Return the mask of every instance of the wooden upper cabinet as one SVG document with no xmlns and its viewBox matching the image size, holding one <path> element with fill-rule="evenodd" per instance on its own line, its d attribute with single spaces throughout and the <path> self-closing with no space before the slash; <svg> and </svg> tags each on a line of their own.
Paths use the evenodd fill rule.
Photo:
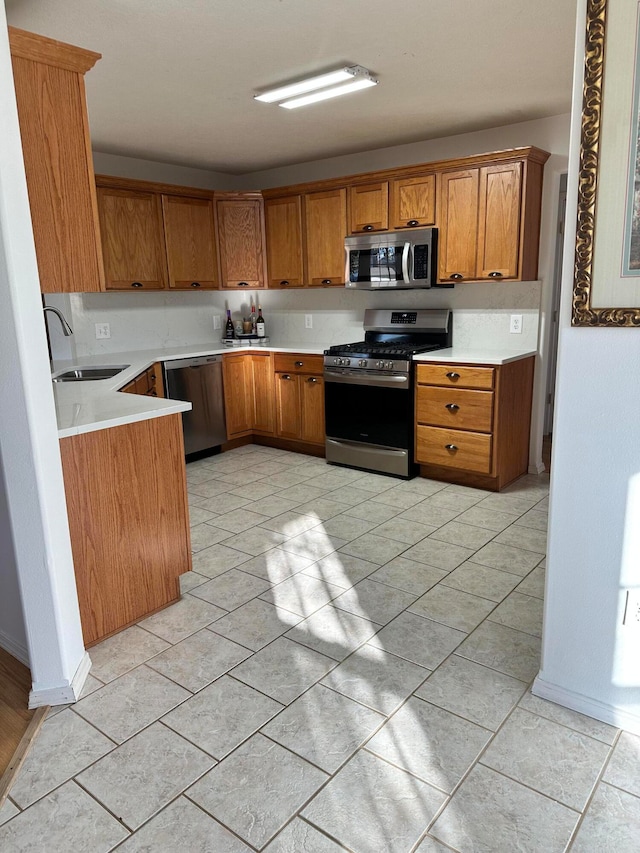
<svg viewBox="0 0 640 853">
<path fill-rule="evenodd" d="M 518 277 L 518 258 L 520 222 L 522 170 L 522 163 L 516 162 L 501 165 L 481 167 L 479 175 L 479 199 L 477 277 L 495 279 Z"/>
<path fill-rule="evenodd" d="M 152 192 L 144 192 L 98 187 L 98 201 L 106 283 L 106 288 L 121 290 L 162 289 L 166 287 L 166 261 L 163 234 L 160 196 Z"/>
<path fill-rule="evenodd" d="M 100 58 L 99 54 L 10 27 L 9 38 L 27 184 L 41 289 L 45 293 L 100 291 L 104 289 L 94 177 L 85 98 L 84 75 Z"/>
<path fill-rule="evenodd" d="M 407 178 L 399 178 L 392 181 L 390 186 L 391 228 L 398 229 L 433 226 L 436 221 L 436 181 L 434 173 L 422 176 Z"/>
<path fill-rule="evenodd" d="M 317 192 L 306 194 L 304 198 L 304 209 L 305 219 L 307 284 L 321 286 L 345 285 L 345 275 L 344 239 L 347 233 L 346 188 Z"/>
<path fill-rule="evenodd" d="M 302 222 L 302 199 L 300 194 L 281 198 L 266 199 L 265 204 L 265 224 L 267 253 L 268 287 L 273 288 L 299 287 L 304 284 Z"/>
<path fill-rule="evenodd" d="M 213 206 L 212 200 L 168 195 L 162 195 L 162 204 L 164 231 L 170 288 L 195 290 L 217 288 L 218 279 Z"/>
<path fill-rule="evenodd" d="M 263 205 L 261 198 L 248 198 L 219 198 L 216 202 L 217 221 L 221 271 L 221 287 L 226 288 L 261 288 L 265 286 L 266 274 Z"/>
<path fill-rule="evenodd" d="M 440 189 L 439 280 L 451 282 L 476 279 L 479 186 L 479 169 L 466 169 L 458 171 L 446 172 L 441 175 Z"/>
<path fill-rule="evenodd" d="M 349 187 L 350 229 L 350 234 L 357 234 L 375 231 L 387 231 L 389 227 L 388 202 L 389 192 L 388 181 L 363 185 L 357 185 Z"/>
</svg>

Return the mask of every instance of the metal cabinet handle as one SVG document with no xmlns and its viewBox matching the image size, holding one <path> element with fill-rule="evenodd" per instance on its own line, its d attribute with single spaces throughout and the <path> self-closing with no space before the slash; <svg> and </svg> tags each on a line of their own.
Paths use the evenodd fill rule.
<svg viewBox="0 0 640 853">
<path fill-rule="evenodd" d="M 407 222 L 407 226 L 411 227 L 415 227 L 419 225 L 419 221 L 415 219 L 412 219 Z"/>
<path fill-rule="evenodd" d="M 290 380 L 291 378 L 292 377 L 288 374 L 281 374 L 281 379 L 286 380 Z"/>
<path fill-rule="evenodd" d="M 452 444 L 447 444 L 444 448 L 450 451 L 457 451 L 458 449 L 458 447 L 456 445 Z"/>
<path fill-rule="evenodd" d="M 143 286 L 144 285 L 140 282 L 135 281 L 137 282 L 131 282 L 131 286 L 137 288 L 142 288 Z"/>
<path fill-rule="evenodd" d="M 287 286 L 289 285 L 289 281 L 287 280 L 283 280 L 281 281 L 280 282 L 280 286 Z"/>
<path fill-rule="evenodd" d="M 155 374 L 151 374 L 150 377 L 151 380 L 154 381 L 156 380 L 156 376 Z"/>
<path fill-rule="evenodd" d="M 365 231 L 372 231 L 373 229 L 373 225 L 368 224 L 368 225 L 363 226 L 362 230 Z"/>
<path fill-rule="evenodd" d="M 297 367 L 301 367 L 303 366 L 303 362 L 301 361 L 297 361 L 293 364 Z"/>
<path fill-rule="evenodd" d="M 322 280 L 322 282 L 323 285 L 328 285 L 332 283 L 332 280 L 330 279 L 326 279 Z"/>
<path fill-rule="evenodd" d="M 315 377 L 309 377 L 307 380 L 308 383 L 317 383 L 318 381 L 319 380 Z"/>
<path fill-rule="evenodd" d="M 445 405 L 445 409 L 446 408 L 451 411 L 455 411 L 459 409 L 459 405 L 458 405 L 454 403 L 450 403 Z"/>
<path fill-rule="evenodd" d="M 456 372 L 446 372 L 446 377 L 450 379 L 456 379 L 460 378 L 460 374 Z"/>
<path fill-rule="evenodd" d="M 197 288 L 201 286 L 199 282 L 192 282 L 191 285 L 191 287 Z"/>
<path fill-rule="evenodd" d="M 151 396 L 157 397 L 157 392 L 156 390 L 152 390 L 148 393 L 150 393 L 150 397 Z"/>
<path fill-rule="evenodd" d="M 491 278 L 496 279 L 501 278 L 503 277 L 502 273 L 497 271 L 493 271 L 488 274 L 488 277 Z"/>
<path fill-rule="evenodd" d="M 463 280 L 463 275 L 459 273 L 454 273 L 449 276 L 450 279 L 455 281 L 459 281 Z"/>
</svg>

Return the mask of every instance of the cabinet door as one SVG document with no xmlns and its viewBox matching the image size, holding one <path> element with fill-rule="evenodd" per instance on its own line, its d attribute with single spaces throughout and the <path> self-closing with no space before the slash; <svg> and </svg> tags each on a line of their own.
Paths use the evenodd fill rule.
<svg viewBox="0 0 640 853">
<path fill-rule="evenodd" d="M 262 202 L 258 199 L 219 199 L 216 203 L 221 271 L 221 287 L 226 288 L 261 288 L 265 286 L 265 260 L 263 247 L 264 237 Z"/>
<path fill-rule="evenodd" d="M 480 169 L 477 272 L 479 278 L 501 279 L 518 277 L 518 268 L 522 170 L 522 163 L 516 162 L 503 165 L 485 166 Z"/>
<path fill-rule="evenodd" d="M 301 406 L 301 440 L 318 444 L 324 444 L 325 440 L 324 393 L 324 382 L 322 376 L 303 376 L 299 376 L 300 384 Z"/>
<path fill-rule="evenodd" d="M 275 373 L 276 407 L 276 434 L 280 437 L 292 439 L 300 439 L 301 433 L 300 377 L 287 373 Z"/>
<path fill-rule="evenodd" d="M 144 289 L 162 289 L 166 287 L 166 265 L 162 224 L 160 197 L 154 193 L 98 187 L 98 204 L 107 289 L 139 290 Z"/>
<path fill-rule="evenodd" d="M 304 198 L 306 243 L 307 281 L 310 285 L 321 286 L 345 285 L 345 262 L 344 241 L 347 231 L 346 204 L 346 188 L 330 191 L 307 194 Z"/>
<path fill-rule="evenodd" d="M 268 287 L 273 288 L 299 287 L 304 285 L 302 230 L 302 198 L 298 195 L 283 198 L 269 199 L 265 200 L 265 220 L 268 276 Z"/>
<path fill-rule="evenodd" d="M 253 399 L 253 421 L 252 426 L 254 430 L 264 434 L 273 434 L 275 417 L 273 387 L 274 383 L 273 360 L 271 353 L 257 354 L 252 354 L 245 356 L 250 359 L 252 364 L 252 374 L 251 379 Z"/>
<path fill-rule="evenodd" d="M 215 234 L 213 212 L 213 204 L 211 200 L 162 195 L 163 218 L 170 289 L 209 289 L 217 287 L 217 263 L 215 245 Z"/>
<path fill-rule="evenodd" d="M 375 231 L 387 231 L 389 226 L 388 205 L 389 186 L 387 181 L 383 182 L 349 187 L 350 219 L 350 234 Z"/>
<path fill-rule="evenodd" d="M 390 193 L 391 209 L 391 226 L 396 229 L 431 226 L 435 224 L 435 174 L 417 177 L 392 180 Z"/>
<path fill-rule="evenodd" d="M 14 81 L 28 193 L 41 289 L 43 293 L 104 291 L 104 276 L 100 244 L 93 164 L 91 154 L 83 75 L 101 56 L 30 33 L 9 28 Z"/>
<path fill-rule="evenodd" d="M 441 174 L 439 254 L 439 278 L 443 281 L 461 281 L 467 279 L 472 280 L 476 278 L 479 179 L 479 169 L 470 169 Z"/>
<path fill-rule="evenodd" d="M 251 431 L 253 424 L 253 403 L 251 389 L 251 363 L 248 356 L 241 354 L 236 355 L 224 354 L 223 359 L 223 379 L 227 436 L 229 439 Z"/>
</svg>

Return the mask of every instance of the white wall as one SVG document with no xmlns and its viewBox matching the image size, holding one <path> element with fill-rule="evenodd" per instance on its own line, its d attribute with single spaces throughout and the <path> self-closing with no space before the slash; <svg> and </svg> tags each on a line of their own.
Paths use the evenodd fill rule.
<svg viewBox="0 0 640 853">
<path fill-rule="evenodd" d="M 598 718 L 640 733 L 640 630 L 622 626 L 622 589 L 640 589 L 640 341 L 639 329 L 595 328 L 571 328 L 570 323 L 575 237 L 584 29 L 586 0 L 579 0 L 567 217 L 567 228 L 562 288 L 561 321 L 552 468 L 549 539 L 542 667 L 533 692 Z M 621 174 L 621 187 L 626 185 L 626 175 Z"/>
<path fill-rule="evenodd" d="M 0 646 L 22 662 L 28 665 L 29 659 L 24 618 L 18 580 L 18 573 L 5 484 L 1 457 L 0 459 Z"/>
<path fill-rule="evenodd" d="M 86 669 L 69 536 L 56 421 L 33 237 L 18 125 L 4 6 L 0 3 L 0 113 L 3 127 L 0 136 L 0 305 L 0 385 L 3 394 L 0 409 L 0 458 L 2 462 L 6 508 L 0 506 L 0 528 L 9 527 L 23 610 L 33 685 L 31 704 L 70 701 L 76 695 L 72 683 L 76 674 Z M 20 610 L 20 601 L 14 585 L 4 606 Z"/>
<path fill-rule="evenodd" d="M 93 158 L 95 173 L 107 175 L 174 184 L 205 189 L 237 189 L 237 177 L 223 173 L 124 156 L 94 151 Z"/>
</svg>

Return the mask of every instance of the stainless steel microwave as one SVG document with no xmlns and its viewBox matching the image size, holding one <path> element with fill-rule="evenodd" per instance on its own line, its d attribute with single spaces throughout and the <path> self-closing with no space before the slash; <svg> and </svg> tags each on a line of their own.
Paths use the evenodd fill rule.
<svg viewBox="0 0 640 853">
<path fill-rule="evenodd" d="M 412 231 L 369 234 L 346 237 L 345 244 L 346 267 L 345 272 L 346 288 L 374 290 L 389 289 L 407 289 L 430 288 L 436 284 L 437 228 L 429 228 Z"/>
</svg>

